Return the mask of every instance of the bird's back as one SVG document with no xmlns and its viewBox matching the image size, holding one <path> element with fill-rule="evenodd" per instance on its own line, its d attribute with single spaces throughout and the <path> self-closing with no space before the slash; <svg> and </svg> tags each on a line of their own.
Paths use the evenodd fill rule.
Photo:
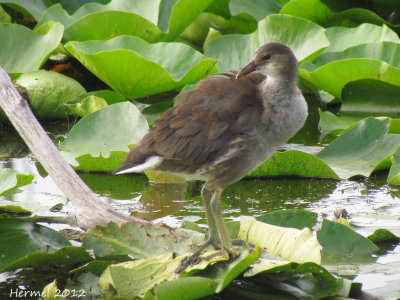
<svg viewBox="0 0 400 300">
<path fill-rule="evenodd" d="M 156 169 L 182 174 L 190 174 L 194 178 L 207 180 L 209 171 L 204 170 L 224 154 L 239 138 L 249 132 L 260 117 L 263 110 L 262 102 L 257 85 L 264 80 L 265 75 L 254 73 L 239 79 L 235 79 L 233 74 L 226 74 L 226 76 L 213 77 L 202 80 L 196 89 L 180 94 L 176 100 L 181 103 L 165 112 L 155 121 L 153 127 L 140 142 L 138 146 L 131 150 L 124 162 L 116 171 L 118 172 L 142 164 L 150 157 L 159 157 L 163 159 Z"/>
</svg>

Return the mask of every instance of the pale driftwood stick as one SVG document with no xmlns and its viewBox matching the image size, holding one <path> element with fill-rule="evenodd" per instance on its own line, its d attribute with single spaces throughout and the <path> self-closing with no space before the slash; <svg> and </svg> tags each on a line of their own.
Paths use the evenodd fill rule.
<svg viewBox="0 0 400 300">
<path fill-rule="evenodd" d="M 81 179 L 65 160 L 54 144 L 50 139 L 33 114 L 27 102 L 18 92 L 15 88 L 8 74 L 0 67 L 0 105 L 13 125 L 30 149 L 46 170 L 60 189 L 64 192 L 67 198 L 72 201 L 75 209 L 76 219 L 80 227 L 85 228 L 91 228 L 97 225 L 105 225 L 111 221 L 119 222 L 136 221 L 134 222 L 148 223 L 148 221 L 122 214 L 116 211 L 110 206 L 100 200 L 97 196 Z"/>
</svg>

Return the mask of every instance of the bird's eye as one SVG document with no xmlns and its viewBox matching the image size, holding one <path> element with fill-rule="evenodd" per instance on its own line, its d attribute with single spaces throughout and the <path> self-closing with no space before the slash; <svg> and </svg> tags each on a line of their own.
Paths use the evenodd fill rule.
<svg viewBox="0 0 400 300">
<path fill-rule="evenodd" d="M 267 61 L 268 60 L 270 60 L 271 56 L 271 54 L 267 54 L 262 58 Z"/>
</svg>

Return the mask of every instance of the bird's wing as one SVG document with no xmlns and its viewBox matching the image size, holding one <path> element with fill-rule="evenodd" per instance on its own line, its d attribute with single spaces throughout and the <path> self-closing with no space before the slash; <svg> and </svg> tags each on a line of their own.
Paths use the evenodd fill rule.
<svg viewBox="0 0 400 300">
<path fill-rule="evenodd" d="M 259 74 L 253 77 L 247 76 L 239 79 L 214 77 L 203 80 L 196 89 L 187 92 L 181 96 L 184 102 L 164 112 L 158 120 L 154 122 L 153 127 L 136 148 L 132 149 L 126 159 L 131 165 L 143 163 L 149 156 L 158 156 L 175 161 L 184 169 L 184 165 L 194 167 L 210 159 L 223 149 L 234 136 L 246 131 L 251 120 L 261 113 L 263 109 L 256 85 L 263 79 L 263 75 Z"/>
</svg>

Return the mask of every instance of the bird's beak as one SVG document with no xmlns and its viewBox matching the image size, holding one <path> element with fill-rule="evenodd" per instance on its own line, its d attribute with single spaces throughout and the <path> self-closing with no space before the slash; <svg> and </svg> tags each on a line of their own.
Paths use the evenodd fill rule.
<svg viewBox="0 0 400 300">
<path fill-rule="evenodd" d="M 257 66 L 254 60 L 253 60 L 249 63 L 238 72 L 235 78 L 236 79 L 237 79 L 256 70 Z"/>
</svg>

